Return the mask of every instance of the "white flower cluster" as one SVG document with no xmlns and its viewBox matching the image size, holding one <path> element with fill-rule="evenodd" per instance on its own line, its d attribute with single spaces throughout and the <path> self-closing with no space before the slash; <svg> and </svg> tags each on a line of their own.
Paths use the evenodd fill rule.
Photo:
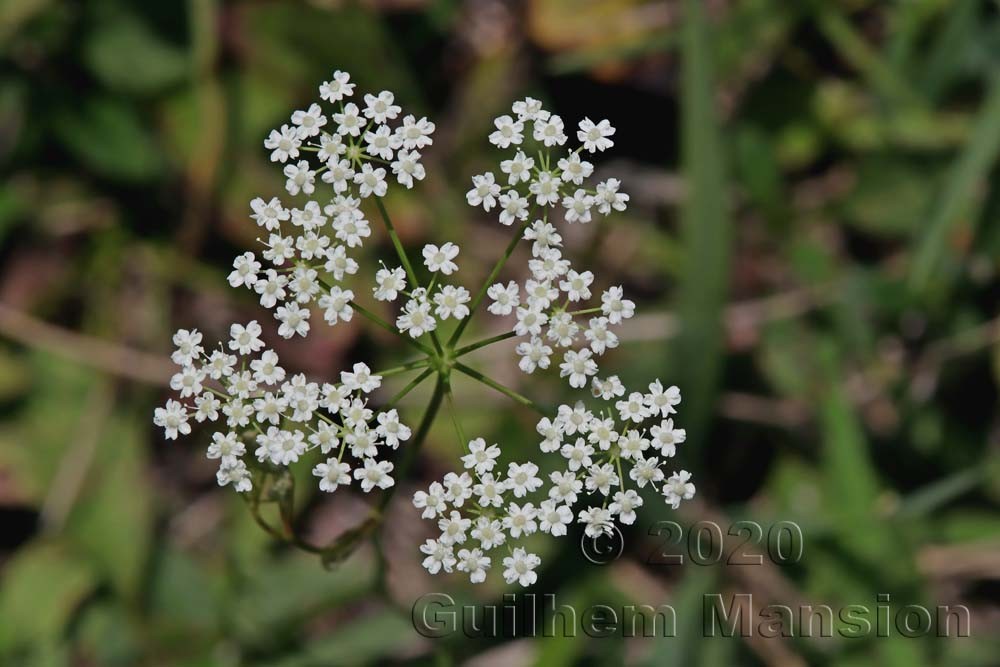
<svg viewBox="0 0 1000 667">
<path fill-rule="evenodd" d="M 562 237 L 549 219 L 549 210 L 560 206 L 566 223 L 590 223 L 594 212 L 607 216 L 612 210 L 625 211 L 629 195 L 619 192 L 620 182 L 612 177 L 597 184 L 594 190 L 583 186 L 594 170 L 593 164 L 581 158 L 581 153 L 603 152 L 612 146 L 615 130 L 606 119 L 596 124 L 587 117 L 578 124 L 579 148 L 553 156 L 553 150 L 567 143 L 562 118 L 544 109 L 539 101 L 529 97 L 512 105 L 513 116 L 504 115 L 494 120 L 496 129 L 488 139 L 500 149 L 515 147 L 517 153 L 499 164 L 507 183 L 498 182 L 492 171 L 473 177 L 473 187 L 467 194 L 468 203 L 488 211 L 497 207 L 501 224 L 510 225 L 517 221 L 523 230 L 523 238 L 532 242 L 531 276 L 521 284 L 512 281 L 490 285 L 487 294 L 492 301 L 488 311 L 499 316 L 515 315 L 514 334 L 527 339 L 516 347 L 521 370 L 526 373 L 549 368 L 555 350 L 563 348 L 559 370 L 573 388 L 583 388 L 598 371 L 597 358 L 619 343 L 613 328 L 634 314 L 634 302 L 624 298 L 622 287 L 612 287 L 602 292 L 600 307 L 587 308 L 595 278 L 591 271 L 575 269 L 562 252 Z M 538 157 L 531 157 L 524 151 L 528 141 L 534 141 Z"/>
<path fill-rule="evenodd" d="M 662 468 L 686 437 L 685 430 L 675 428 L 672 416 L 682 397 L 677 387 L 664 388 L 659 379 L 650 384 L 647 392 L 627 392 L 617 376 L 592 382 L 593 395 L 609 403 L 596 414 L 582 403 L 560 406 L 555 418 L 542 418 L 537 425 L 542 453 L 559 453 L 566 468 L 552 472 L 545 481 L 534 462 L 509 463 L 505 474 L 500 472 L 500 448 L 479 438 L 468 443 L 463 473 L 450 472 L 413 496 L 413 504 L 422 511 L 422 518 L 436 521 L 441 536 L 423 543 L 424 567 L 433 574 L 457 570 L 468 574 L 473 583 L 483 582 L 496 557 L 488 554 L 505 545 L 510 555 L 502 559 L 504 581 L 528 586 L 535 582 L 540 558 L 520 546 L 513 548 L 513 541 L 540 531 L 555 536 L 564 536 L 574 519 L 584 526 L 585 535 L 593 538 L 611 531 L 614 520 L 630 526 L 636 519 L 636 509 L 644 505 L 640 491 L 648 487 L 660 493 L 673 509 L 696 493 L 688 472 L 683 470 L 667 476 Z M 585 509 L 574 510 L 579 501 Z"/>
<path fill-rule="evenodd" d="M 289 207 L 276 197 L 251 201 L 251 217 L 269 236 L 258 241 L 265 247 L 261 258 L 270 265 L 266 269 L 253 253 L 246 252 L 235 259 L 229 281 L 232 287 L 247 287 L 259 294 L 261 306 L 274 309 L 281 337 L 305 336 L 310 328 L 310 304 L 316 302 L 323 311 L 325 320 L 331 325 L 351 319 L 353 292 L 338 285 L 346 275 L 354 275 L 360 266 L 349 254 L 371 236 L 371 226 L 360 206 L 364 198 L 385 196 L 387 189 L 387 166 L 406 189 L 426 176 L 419 150 L 432 144 L 433 122 L 407 114 L 394 129 L 389 125 L 403 114 L 390 91 L 364 95 L 364 109 L 346 100 L 353 95 L 355 85 L 347 73 L 338 71 L 319 88 L 321 100 L 337 105 L 338 111 L 327 116 L 317 102 L 293 113 L 289 123 L 271 132 L 265 143 L 272 161 L 283 163 L 287 193 L 293 197 L 301 195 L 311 198 L 300 207 Z M 318 201 L 317 178 L 330 186 L 327 196 Z"/>
<path fill-rule="evenodd" d="M 439 320 L 449 319 L 462 320 L 470 315 L 469 303 L 471 296 L 466 287 L 438 284 L 438 275 L 448 276 L 458 271 L 458 267 L 454 260 L 460 252 L 459 246 L 451 242 L 447 242 L 440 246 L 426 244 L 422 252 L 425 266 L 433 276 L 429 287 L 415 287 L 407 292 L 407 275 L 402 267 L 389 268 L 384 266 L 376 274 L 376 286 L 373 290 L 375 300 L 393 302 L 401 293 L 409 297 L 396 320 L 397 329 L 415 339 L 425 334 L 436 330 Z"/>
<path fill-rule="evenodd" d="M 190 416 L 198 422 L 225 421 L 226 429 L 214 432 L 206 456 L 219 461 L 217 480 L 220 486 L 231 484 L 239 493 L 253 489 L 253 470 L 275 470 L 293 465 L 315 448 L 328 457 L 313 468 L 313 475 L 319 478 L 319 489 L 330 493 L 351 483 L 352 466 L 344 460 L 347 452 L 354 461 L 353 476 L 365 491 L 393 486 L 392 462 L 378 460 L 379 452 L 385 448 L 395 449 L 412 434 L 410 428 L 401 422 L 395 409 L 375 412 L 368 405 L 369 395 L 381 386 L 381 377 L 373 374 L 367 365 L 357 362 L 351 371 L 341 372 L 339 385 L 310 382 L 300 373 L 287 379 L 276 352 L 265 348 L 260 325 L 253 320 L 246 325 L 232 324 L 227 349 L 220 345 L 209 354 L 202 345 L 202 334 L 196 330 L 178 330 L 173 339 L 176 349 L 171 358 L 181 369 L 171 379 L 171 388 L 178 392 L 181 400 L 168 399 L 165 407 L 155 408 L 154 423 L 164 429 L 167 440 L 191 432 Z M 251 459 L 245 456 L 248 444 L 257 446 Z"/>
</svg>

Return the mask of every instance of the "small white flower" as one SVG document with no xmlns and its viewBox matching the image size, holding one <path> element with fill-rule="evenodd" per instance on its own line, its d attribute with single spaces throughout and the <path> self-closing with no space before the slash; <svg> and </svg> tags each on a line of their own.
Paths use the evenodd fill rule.
<svg viewBox="0 0 1000 667">
<path fill-rule="evenodd" d="M 526 503 L 522 506 L 512 502 L 507 506 L 507 513 L 502 522 L 503 527 L 507 530 L 511 537 L 516 539 L 522 536 L 531 535 L 537 531 L 537 524 L 535 520 L 537 515 L 537 511 L 532 503 Z"/>
<path fill-rule="evenodd" d="M 507 487 L 513 491 L 515 497 L 520 498 L 538 489 L 542 484 L 542 480 L 537 476 L 538 470 L 538 466 L 531 462 L 520 464 L 512 462 L 508 464 L 507 481 Z"/>
<path fill-rule="evenodd" d="M 514 549 L 512 555 L 503 559 L 504 570 L 503 575 L 506 583 L 511 584 L 516 582 L 525 587 L 532 585 L 537 581 L 537 574 L 533 570 L 542 562 L 537 555 L 526 552 L 524 548 L 519 547 Z"/>
<path fill-rule="evenodd" d="M 565 182 L 570 182 L 576 185 L 582 185 L 584 180 L 592 175 L 594 168 L 590 162 L 581 160 L 578 153 L 574 152 L 558 161 L 557 165 L 560 171 L 560 179 Z"/>
<path fill-rule="evenodd" d="M 470 469 L 474 468 L 477 474 L 481 474 L 492 471 L 501 452 L 500 448 L 494 444 L 488 446 L 483 438 L 476 438 L 468 443 L 468 448 L 469 454 L 461 457 L 464 467 Z"/>
<path fill-rule="evenodd" d="M 634 465 L 631 469 L 629 475 L 640 489 L 645 487 L 647 483 L 654 485 L 663 480 L 664 474 L 659 465 L 659 460 L 657 457 L 645 458 L 639 457 L 635 459 Z"/>
<path fill-rule="evenodd" d="M 487 291 L 487 295 L 492 301 L 487 310 L 494 315 L 503 316 L 509 315 L 516 307 L 520 305 L 519 288 L 516 282 L 510 280 L 505 287 L 502 283 L 497 283 L 490 286 Z"/>
<path fill-rule="evenodd" d="M 230 328 L 230 335 L 229 348 L 237 352 L 242 355 L 246 355 L 257 352 L 264 347 L 264 343 L 260 338 L 263 329 L 255 319 L 244 326 L 238 323 L 233 323 Z"/>
<path fill-rule="evenodd" d="M 596 190 L 597 194 L 595 198 L 599 213 L 606 215 L 610 214 L 611 210 L 624 211 L 629 200 L 629 195 L 617 192 L 620 186 L 620 182 L 618 179 L 610 178 L 598 184 Z"/>
<path fill-rule="evenodd" d="M 215 460 L 218 459 L 222 465 L 234 466 L 237 460 L 245 454 L 245 447 L 243 443 L 238 440 L 236 434 L 232 432 L 223 433 L 217 432 L 212 434 L 212 442 L 209 446 L 206 453 L 207 458 Z"/>
<path fill-rule="evenodd" d="M 529 186 L 529 192 L 535 196 L 536 204 L 540 206 L 548 206 L 556 204 L 559 200 L 561 183 L 561 180 L 548 172 L 543 172 L 538 175 L 537 179 L 532 181 Z"/>
<path fill-rule="evenodd" d="M 596 507 L 590 507 L 579 513 L 579 522 L 585 524 L 585 533 L 588 537 L 595 538 L 603 534 L 611 534 L 612 524 L 613 526 L 611 511 L 607 509 Z"/>
<path fill-rule="evenodd" d="M 534 121 L 533 138 L 548 147 L 564 144 L 568 140 L 564 130 L 564 124 L 562 120 L 558 115 L 552 114 L 546 119 L 539 118 Z"/>
<path fill-rule="evenodd" d="M 671 386 L 665 389 L 659 379 L 649 385 L 649 392 L 645 397 L 646 402 L 654 414 L 659 413 L 661 417 L 665 417 L 676 412 L 674 406 L 681 402 L 681 397 L 680 390 L 675 386 Z"/>
<path fill-rule="evenodd" d="M 290 159 L 296 159 L 299 154 L 299 148 L 301 144 L 301 139 L 296 128 L 288 125 L 284 125 L 278 130 L 272 130 L 264 143 L 265 148 L 272 151 L 270 155 L 270 161 L 283 163 Z"/>
<path fill-rule="evenodd" d="M 247 252 L 236 257 L 233 263 L 233 271 L 229 274 L 228 279 L 229 284 L 233 287 L 251 287 L 257 281 L 257 274 L 261 269 L 261 263 L 257 261 L 252 252 Z"/>
<path fill-rule="evenodd" d="M 354 179 L 355 184 L 359 185 L 359 193 L 362 198 L 366 198 L 372 195 L 383 197 L 387 191 L 387 184 L 385 180 L 386 170 L 380 167 L 374 170 L 369 163 L 364 163 L 360 172 L 355 174 Z"/>
<path fill-rule="evenodd" d="M 406 287 L 406 281 L 405 272 L 400 266 L 392 269 L 384 268 L 380 269 L 376 274 L 375 279 L 377 287 L 373 289 L 374 299 L 381 301 L 393 301 L 397 298 L 399 293 L 405 291 Z"/>
<path fill-rule="evenodd" d="M 503 502 L 503 495 L 506 490 L 506 486 L 504 482 L 496 479 L 492 473 L 486 472 L 480 473 L 476 473 L 480 475 L 480 481 L 473 488 L 473 493 L 476 495 L 478 504 L 482 507 L 500 507 Z"/>
<path fill-rule="evenodd" d="M 353 365 L 352 371 L 341 371 L 341 382 L 345 388 L 351 391 L 360 391 L 364 393 L 371 393 L 381 386 L 382 376 L 372 374 L 371 370 L 367 364 L 359 362 Z"/>
<path fill-rule="evenodd" d="M 559 286 L 562 291 L 566 294 L 570 301 L 575 302 L 585 300 L 590 298 L 591 294 L 589 287 L 592 283 L 594 279 L 594 274 L 588 270 L 581 273 L 571 269 L 566 275 L 566 280 L 560 281 Z"/>
<path fill-rule="evenodd" d="M 342 112 L 333 114 L 334 121 L 338 126 L 338 133 L 344 136 L 349 135 L 353 137 L 358 137 L 364 125 L 360 115 L 360 111 L 356 104 L 352 103 L 348 103 L 344 107 Z"/>
<path fill-rule="evenodd" d="M 280 223 L 290 219 L 290 212 L 284 208 L 278 198 L 273 197 L 266 203 L 262 198 L 258 197 L 251 201 L 251 208 L 253 212 L 250 217 L 260 226 L 270 232 L 276 231 L 280 229 Z"/>
<path fill-rule="evenodd" d="M 475 526 L 471 532 L 472 538 L 480 542 L 483 549 L 489 550 L 504 543 L 506 539 L 502 524 L 499 520 L 491 519 L 488 517 L 482 516 L 477 519 Z"/>
<path fill-rule="evenodd" d="M 201 355 L 204 350 L 201 344 L 203 337 L 201 333 L 195 329 L 190 330 L 180 329 L 173 336 L 172 341 L 176 349 L 172 354 L 171 358 L 174 363 L 180 365 L 186 365 L 190 364 Z"/>
<path fill-rule="evenodd" d="M 491 566 L 491 558 L 484 556 L 481 550 L 477 548 L 471 550 L 462 548 L 459 552 L 457 567 L 458 570 L 469 574 L 471 583 L 482 583 L 486 578 L 486 572 Z"/>
<path fill-rule="evenodd" d="M 333 275 L 334 280 L 339 281 L 343 280 L 345 275 L 353 275 L 357 273 L 359 266 L 355 260 L 347 256 L 345 247 L 340 244 L 327 250 L 326 255 L 326 262 L 324 265 L 324 270 Z"/>
<path fill-rule="evenodd" d="M 309 322 L 309 318 L 311 314 L 309 310 L 294 303 L 290 303 L 278 307 L 275 312 L 275 316 L 281 323 L 278 330 L 278 334 L 284 338 L 291 338 L 296 334 L 303 337 L 307 334 L 310 328 Z"/>
<path fill-rule="evenodd" d="M 572 196 L 567 196 L 563 198 L 562 205 L 565 210 L 565 218 L 568 223 L 587 223 L 591 221 L 591 214 L 590 210 L 594 203 L 593 198 L 582 189 L 577 189 Z"/>
<path fill-rule="evenodd" d="M 285 288 L 288 284 L 288 280 L 286 276 L 279 273 L 273 269 L 268 269 L 263 276 L 254 285 L 254 289 L 260 296 L 260 304 L 266 308 L 273 308 L 279 300 L 284 300 L 286 296 Z"/>
<path fill-rule="evenodd" d="M 541 503 L 538 511 L 539 527 L 542 532 L 548 533 L 554 536 L 563 536 L 567 534 L 567 526 L 573 521 L 573 513 L 571 508 L 567 505 L 561 505 L 555 500 L 550 498 Z"/>
<path fill-rule="evenodd" d="M 608 508 L 612 513 L 617 515 L 622 523 L 628 525 L 632 525 L 636 519 L 635 509 L 642 506 L 643 500 L 635 490 L 630 489 L 626 491 L 619 491 L 614 494 L 613 501 Z"/>
<path fill-rule="evenodd" d="M 232 465 L 222 465 L 217 473 L 217 481 L 220 486 L 231 484 L 236 492 L 243 493 L 248 492 L 252 490 L 252 482 L 251 475 L 245 464 L 242 460 L 238 460 Z"/>
<path fill-rule="evenodd" d="M 549 474 L 553 485 L 548 492 L 548 497 L 553 500 L 567 505 L 571 505 L 575 504 L 578 494 L 582 491 L 583 483 L 576 478 L 576 473 L 569 471 L 556 471 Z"/>
<path fill-rule="evenodd" d="M 596 491 L 605 496 L 609 495 L 611 486 L 619 486 L 620 482 L 613 465 L 609 463 L 591 466 L 588 470 L 584 482 L 586 489 L 590 492 Z"/>
<path fill-rule="evenodd" d="M 403 148 L 407 150 L 421 149 L 433 144 L 433 140 L 431 136 L 435 130 L 435 124 L 427 119 L 426 117 L 422 117 L 417 121 L 413 115 L 408 115 L 404 117 L 402 126 L 397 129 L 397 133 L 402 143 Z"/>
<path fill-rule="evenodd" d="M 579 123 L 579 130 L 577 134 L 578 139 L 583 145 L 584 149 L 592 153 L 596 151 L 604 151 L 613 146 L 614 142 L 608 138 L 615 134 L 616 129 L 612 127 L 607 119 L 603 119 L 599 123 L 595 124 L 588 118 L 586 118 Z"/>
<path fill-rule="evenodd" d="M 364 139 L 367 145 L 367 151 L 371 156 L 379 158 L 383 160 L 392 160 L 394 152 L 401 146 L 402 141 L 397 135 L 393 134 L 388 126 L 382 125 L 377 127 L 374 132 L 365 132 Z"/>
<path fill-rule="evenodd" d="M 378 425 L 376 432 L 386 443 L 390 447 L 397 448 L 400 442 L 404 442 L 410 438 L 411 434 L 411 429 L 400 421 L 397 410 L 392 409 L 386 412 L 380 412 L 377 417 Z"/>
<path fill-rule="evenodd" d="M 514 221 L 524 221 L 528 216 L 528 209 L 529 203 L 527 199 L 519 195 L 517 192 L 512 191 L 499 196 L 499 205 L 501 210 L 499 218 L 500 223 L 509 227 Z"/>
<path fill-rule="evenodd" d="M 312 473 L 314 476 L 320 478 L 319 487 L 321 491 L 332 493 L 340 486 L 346 486 L 350 484 L 350 468 L 348 464 L 340 462 L 334 458 L 328 458 L 325 463 L 319 463 L 313 468 Z"/>
<path fill-rule="evenodd" d="M 494 120 L 494 124 L 497 129 L 489 135 L 489 141 L 494 145 L 502 149 L 506 149 L 512 144 L 517 145 L 521 144 L 523 140 L 523 122 L 519 120 L 515 120 L 508 115 L 502 115 Z"/>
<path fill-rule="evenodd" d="M 445 500 L 449 502 L 456 508 L 461 507 L 466 499 L 471 497 L 473 480 L 467 472 L 464 472 L 459 475 L 453 472 L 449 472 L 445 476 L 442 482 L 445 492 Z"/>
<path fill-rule="evenodd" d="M 322 113 L 321 107 L 317 104 L 313 102 L 307 110 L 296 110 L 291 116 L 291 122 L 296 128 L 299 137 L 303 139 L 316 136 L 321 132 L 321 128 L 327 123 L 327 118 Z"/>
<path fill-rule="evenodd" d="M 394 104 L 394 94 L 389 91 L 383 90 L 376 96 L 367 93 L 364 97 L 366 105 L 364 112 L 364 116 L 378 123 L 384 123 L 388 120 L 395 119 L 401 110 L 400 106 Z"/>
<path fill-rule="evenodd" d="M 369 457 L 364 460 L 364 468 L 355 469 L 354 474 L 355 479 L 360 480 L 363 492 L 369 492 L 376 487 L 383 489 L 393 486 L 394 480 L 389 474 L 393 469 L 393 464 L 388 461 L 377 462 Z"/>
<path fill-rule="evenodd" d="M 524 151 L 518 151 L 512 159 L 502 161 L 500 164 L 500 170 L 508 175 L 508 184 L 513 186 L 521 182 L 529 182 L 534 164 L 534 159 L 525 155 Z"/>
<path fill-rule="evenodd" d="M 453 261 L 458 255 L 461 249 L 457 245 L 451 242 L 447 242 L 439 247 L 430 243 L 424 246 L 422 251 L 425 266 L 432 272 L 439 272 L 445 275 L 449 275 L 458 270 L 457 264 Z"/>
<path fill-rule="evenodd" d="M 568 377 L 570 386 L 576 388 L 582 388 L 586 386 L 587 382 L 587 378 L 596 374 L 598 369 L 596 364 L 591 357 L 591 352 L 588 348 L 577 351 L 569 350 L 564 354 L 564 359 L 560 366 L 560 377 Z"/>
<path fill-rule="evenodd" d="M 411 299 L 405 304 L 403 312 L 396 320 L 396 326 L 402 332 L 407 333 L 413 338 L 418 338 L 425 333 L 435 330 L 438 324 L 430 312 L 431 306 L 428 302 Z"/>
<path fill-rule="evenodd" d="M 396 176 L 398 182 L 408 188 L 413 188 L 413 180 L 423 180 L 426 174 L 424 166 L 420 162 L 421 155 L 417 152 L 404 149 L 398 152 L 396 161 L 391 162 L 391 170 Z"/>
<path fill-rule="evenodd" d="M 592 461 L 591 457 L 595 452 L 594 447 L 590 445 L 581 437 L 576 439 L 573 444 L 565 444 L 560 448 L 560 453 L 568 462 L 568 469 L 574 472 L 582 468 L 586 468 L 592 465 Z"/>
<path fill-rule="evenodd" d="M 427 491 L 418 491 L 414 494 L 413 501 L 413 505 L 418 509 L 423 509 L 421 517 L 427 519 L 432 519 L 444 513 L 447 507 L 445 499 L 445 492 L 443 486 L 438 482 L 433 482 Z"/>
<path fill-rule="evenodd" d="M 467 192 L 466 196 L 468 204 L 472 206 L 478 206 L 482 205 L 485 211 L 491 210 L 496 204 L 501 191 L 500 185 L 496 183 L 493 173 L 489 172 L 480 175 L 472 176 L 473 188 Z"/>
<path fill-rule="evenodd" d="M 615 406 L 619 413 L 620 418 L 624 421 L 630 421 L 634 423 L 640 423 L 650 416 L 649 410 L 645 403 L 643 394 L 636 392 L 631 392 L 626 400 L 616 401 Z"/>
<path fill-rule="evenodd" d="M 441 531 L 441 536 L 440 541 L 449 544 L 458 544 L 463 543 L 466 539 L 466 533 L 472 525 L 471 519 L 462 517 L 458 511 L 452 511 L 447 517 L 443 517 L 438 521 L 438 526 Z"/>
<path fill-rule="evenodd" d="M 284 168 L 283 172 L 286 177 L 286 182 L 285 187 L 289 194 L 297 196 L 300 192 L 308 195 L 313 193 L 315 189 L 315 172 L 311 169 L 307 161 L 301 160 L 294 164 L 286 164 Z"/>
<path fill-rule="evenodd" d="M 544 344 L 544 340 L 534 335 L 529 341 L 520 343 L 516 346 L 515 351 L 520 358 L 518 366 L 522 372 L 530 374 L 539 368 L 546 369 L 550 366 L 551 360 L 552 348 Z"/>
<path fill-rule="evenodd" d="M 658 425 L 652 427 L 650 433 L 652 440 L 652 445 L 659 450 L 664 457 L 668 458 L 674 456 L 676 452 L 676 444 L 683 443 L 686 439 L 686 433 L 685 429 L 674 429 L 673 419 L 666 419 Z"/>
<path fill-rule="evenodd" d="M 466 304 L 471 300 L 471 296 L 469 292 L 466 288 L 447 285 L 441 287 L 440 291 L 434 295 L 433 300 L 436 306 L 435 314 L 438 318 L 443 319 L 452 318 L 462 320 L 470 314 L 470 310 Z"/>
<path fill-rule="evenodd" d="M 154 425 L 164 428 L 165 439 L 177 439 L 178 433 L 185 435 L 190 433 L 192 427 L 188 423 L 188 416 L 187 411 L 181 403 L 170 398 L 166 403 L 164 407 L 159 407 L 154 410 Z"/>
<path fill-rule="evenodd" d="M 331 288 L 329 293 L 322 296 L 318 302 L 319 307 L 324 310 L 324 318 L 330 325 L 334 325 L 341 321 L 348 322 L 353 318 L 353 310 L 350 305 L 350 301 L 355 297 L 351 290 L 343 290 L 339 287 L 335 286 Z"/>
<path fill-rule="evenodd" d="M 674 510 L 678 508 L 682 500 L 688 500 L 694 497 L 695 493 L 695 485 L 689 482 L 691 474 L 685 470 L 681 470 L 679 473 L 675 473 L 669 477 L 663 485 L 662 492 L 666 500 Z"/>
<path fill-rule="evenodd" d="M 452 546 L 443 541 L 429 539 L 420 547 L 420 551 L 428 556 L 422 561 L 422 566 L 432 574 L 436 574 L 441 571 L 447 572 L 451 572 L 456 562 L 454 555 Z"/>
<path fill-rule="evenodd" d="M 332 75 L 331 80 L 323 82 L 319 89 L 320 97 L 324 100 L 333 103 L 339 102 L 345 98 L 350 96 L 354 93 L 355 84 L 350 82 L 350 75 L 346 72 L 336 70 Z"/>
</svg>

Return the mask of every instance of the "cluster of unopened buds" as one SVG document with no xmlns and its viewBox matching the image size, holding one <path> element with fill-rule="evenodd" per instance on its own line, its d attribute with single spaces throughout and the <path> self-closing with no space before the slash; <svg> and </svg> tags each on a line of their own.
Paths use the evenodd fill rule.
<svg viewBox="0 0 1000 667">
<path fill-rule="evenodd" d="M 326 114 L 318 102 L 298 112 L 264 141 L 272 161 L 282 163 L 288 196 L 306 201 L 254 198 L 250 216 L 263 231 L 260 256 L 248 251 L 236 257 L 228 283 L 252 290 L 278 321 L 277 334 L 284 338 L 308 335 L 314 307 L 331 326 L 358 315 L 395 336 L 419 355 L 412 361 L 379 372 L 357 362 L 334 383 L 310 381 L 302 373 L 288 377 L 275 352 L 265 348 L 260 323 L 232 324 L 228 341 L 208 350 L 199 331 L 181 329 L 174 337 L 173 360 L 180 368 L 170 385 L 180 395 L 155 410 L 154 421 L 170 440 L 191 432 L 191 421 L 225 423 L 212 436 L 206 455 L 218 461 L 218 482 L 246 494 L 300 462 L 311 465 L 321 491 L 331 492 L 357 481 L 364 492 L 393 493 L 394 475 L 406 475 L 384 456 L 387 450 L 420 445 L 443 400 L 451 401 L 451 373 L 462 373 L 529 407 L 533 401 L 462 362 L 465 354 L 513 337 L 522 372 L 548 369 L 556 355 L 560 375 L 575 389 L 586 388 L 608 404 L 595 413 L 580 402 L 538 422 L 542 453 L 562 462 L 561 468 L 543 476 L 534 461 L 501 463 L 502 449 L 479 438 L 463 443 L 465 471 L 450 474 L 413 498 L 425 518 L 435 521 L 442 534 L 421 547 L 430 572 L 461 570 L 474 582 L 484 581 L 498 547 L 508 550 L 502 560 L 505 581 L 531 585 L 540 558 L 513 542 L 539 530 L 560 537 L 575 520 L 591 538 L 611 529 L 613 522 L 632 523 L 646 487 L 659 491 L 672 508 L 695 494 L 688 473 L 662 470 L 686 434 L 671 421 L 680 391 L 653 381 L 646 392 L 627 392 L 616 376 L 599 380 L 597 359 L 620 342 L 613 330 L 634 315 L 635 307 L 619 286 L 608 286 L 593 302 L 595 275 L 564 258 L 558 224 L 585 224 L 626 207 L 628 197 L 612 177 L 587 188 L 594 166 L 582 157 L 610 149 L 615 131 L 606 120 L 579 122 L 576 150 L 562 150 L 568 140 L 562 120 L 531 97 L 513 104 L 512 114 L 497 118 L 490 142 L 515 154 L 500 163 L 501 181 L 489 172 L 475 176 L 466 200 L 473 206 L 499 211 L 499 222 L 517 229 L 484 283 L 474 293 L 454 281 L 460 248 L 452 242 L 423 245 L 418 263 L 410 259 L 381 200 L 388 190 L 388 172 L 406 189 L 425 177 L 420 151 L 433 144 L 434 123 L 403 114 L 390 91 L 364 96 L 363 108 L 350 101 L 356 85 L 340 70 L 319 88 L 321 100 L 337 108 Z M 350 255 L 372 237 L 372 227 L 362 205 L 371 200 L 400 264 L 375 266 L 371 290 L 357 288 L 358 261 Z M 507 332 L 460 347 L 462 334 L 486 297 L 490 314 L 513 319 Z M 433 394 L 416 433 L 400 420 L 395 404 L 431 376 L 436 380 Z M 524 282 L 495 282 L 522 239 L 532 245 Z M 417 373 L 402 390 L 386 402 L 379 393 L 384 376 Z M 380 306 L 358 302 L 366 291 Z M 386 319 L 375 311 L 397 309 Z M 441 324 L 456 321 L 446 336 Z"/>
</svg>

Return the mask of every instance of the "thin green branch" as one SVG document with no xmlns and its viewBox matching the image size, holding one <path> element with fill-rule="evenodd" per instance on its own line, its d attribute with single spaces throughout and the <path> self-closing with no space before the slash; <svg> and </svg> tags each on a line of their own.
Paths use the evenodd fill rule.
<svg viewBox="0 0 1000 667">
<path fill-rule="evenodd" d="M 472 317 L 486 294 L 489 287 L 496 279 L 502 269 L 511 256 L 518 243 L 522 238 L 525 230 L 529 225 L 533 215 L 529 214 L 528 218 L 519 226 L 516 233 L 508 245 L 502 257 L 498 260 L 493 269 L 482 285 L 469 307 L 470 312 L 467 317 L 461 320 L 448 341 L 448 345 L 452 347 L 457 343 Z"/>
<path fill-rule="evenodd" d="M 455 362 L 455 369 L 469 376 L 505 395 L 520 404 L 531 408 L 540 414 L 545 414 L 543 410 L 530 399 L 499 383 L 478 371 L 459 362 Z"/>
<path fill-rule="evenodd" d="M 454 353 L 454 357 L 460 357 L 473 351 L 492 344 L 498 342 L 509 339 L 518 335 L 514 332 L 510 331 L 505 333 L 490 337 L 476 342 L 458 349 Z"/>
</svg>

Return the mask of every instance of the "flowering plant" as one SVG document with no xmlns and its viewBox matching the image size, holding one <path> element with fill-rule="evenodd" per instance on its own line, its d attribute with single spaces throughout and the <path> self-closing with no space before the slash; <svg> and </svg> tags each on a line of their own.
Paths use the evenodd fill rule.
<svg viewBox="0 0 1000 667">
<path fill-rule="evenodd" d="M 182 329 L 175 334 L 173 361 L 181 367 L 170 383 L 180 396 L 155 410 L 154 421 L 170 440 L 191 432 L 191 421 L 225 423 L 211 437 L 206 456 L 219 462 L 217 481 L 245 495 L 258 522 L 273 534 L 336 561 L 377 525 L 378 513 L 328 547 L 313 546 L 294 533 L 290 467 L 320 455 L 312 470 L 321 491 L 331 493 L 356 481 L 364 493 L 380 489 L 383 510 L 444 402 L 452 403 L 451 373 L 462 373 L 543 414 L 537 426 L 542 455 L 558 457 L 565 469 L 550 473 L 546 484 L 534 461 L 500 463 L 501 448 L 480 438 L 466 439 L 454 409 L 451 413 L 464 450 L 462 473 L 452 472 L 414 495 L 413 504 L 439 528 L 439 536 L 423 543 L 424 566 L 432 573 L 457 569 L 479 583 L 498 560 L 507 583 L 532 584 L 540 558 L 514 542 L 539 530 L 560 537 L 576 519 L 591 538 L 611 530 L 614 521 L 633 523 L 646 486 L 658 490 L 673 508 L 695 493 L 685 470 L 667 476 L 662 468 L 686 435 L 671 420 L 681 393 L 655 379 L 644 392 L 628 392 L 616 375 L 600 379 L 598 359 L 620 342 L 614 330 L 636 312 L 620 286 L 609 286 L 594 300 L 594 273 L 575 267 L 563 253 L 559 225 L 583 224 L 626 208 L 629 199 L 613 177 L 587 187 L 595 166 L 585 158 L 612 148 L 615 130 L 608 121 L 581 120 L 575 133 L 580 146 L 570 151 L 564 121 L 530 97 L 514 103 L 511 114 L 497 118 L 489 142 L 514 154 L 499 163 L 500 180 L 491 171 L 473 177 L 467 203 L 496 213 L 500 224 L 514 228 L 511 241 L 476 292 L 452 282 L 458 274 L 460 248 L 452 242 L 424 245 L 417 265 L 401 241 L 382 201 L 392 180 L 408 190 L 425 177 L 420 151 L 433 144 L 434 123 L 402 112 L 391 91 L 365 95 L 363 109 L 352 101 L 355 84 L 339 70 L 319 88 L 321 100 L 336 107 L 330 114 L 317 103 L 293 113 L 289 123 L 271 132 L 265 142 L 272 161 L 282 164 L 288 196 L 306 200 L 296 207 L 277 198 L 252 200 L 250 216 L 267 235 L 260 256 L 248 251 L 235 259 L 228 283 L 255 291 L 262 306 L 273 310 L 279 337 L 307 336 L 316 311 L 331 327 L 359 316 L 394 335 L 417 354 L 411 362 L 375 372 L 363 361 L 322 382 L 285 372 L 275 351 L 265 348 L 260 322 L 232 323 L 228 341 L 207 349 L 200 331 Z M 605 404 L 596 411 L 579 402 L 548 414 L 528 398 L 463 362 L 468 353 L 513 337 L 523 373 L 545 372 L 557 358 L 559 375 L 574 389 L 587 388 Z M 388 304 L 403 301 L 388 321 L 350 288 L 362 267 L 351 255 L 373 235 L 366 208 L 372 202 L 400 264 L 375 268 L 371 299 Z M 491 315 L 510 319 L 505 333 L 460 346 L 465 330 L 487 296 Z M 432 376 L 436 384 L 416 430 L 403 422 L 395 404 Z M 532 244 L 526 279 L 497 282 L 521 240 Z M 415 374 L 402 390 L 386 400 L 380 393 L 384 377 Z M 283 524 L 278 529 L 260 517 L 259 503 L 277 501 Z M 405 450 L 392 462 L 388 451 Z M 503 547 L 507 556 L 488 555 Z"/>
</svg>

